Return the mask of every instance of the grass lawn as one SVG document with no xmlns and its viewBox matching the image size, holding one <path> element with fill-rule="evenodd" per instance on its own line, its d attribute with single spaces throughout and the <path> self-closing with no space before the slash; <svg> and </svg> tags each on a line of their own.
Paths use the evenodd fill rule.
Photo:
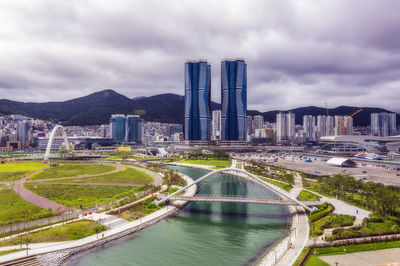
<svg viewBox="0 0 400 266">
<path fill-rule="evenodd" d="M 15 181 L 20 179 L 24 176 L 30 172 L 26 171 L 19 171 L 17 172 L 0 172 L 0 182 L 11 181 Z"/>
<path fill-rule="evenodd" d="M 108 172 L 115 170 L 115 167 L 107 165 L 94 165 L 74 164 L 66 165 L 51 168 L 41 172 L 31 178 L 31 180 L 49 179 L 53 178 L 68 177 L 77 176 L 86 174 L 90 175 Z"/>
<path fill-rule="evenodd" d="M 315 201 L 319 200 L 320 197 L 317 195 L 313 193 L 309 192 L 305 190 L 302 190 L 300 194 L 297 199 L 303 201 Z"/>
<path fill-rule="evenodd" d="M 28 242 L 31 243 L 56 242 L 74 240 L 80 239 L 93 234 L 103 231 L 107 229 L 105 226 L 101 225 L 97 226 L 97 222 L 87 220 L 83 220 L 59 226 L 29 234 L 28 237 Z M 0 246 L 9 246 L 16 245 L 20 244 L 21 239 L 18 237 L 3 241 L 0 242 Z M 26 237 L 25 234 L 22 238 L 23 244 L 26 243 Z"/>
<path fill-rule="evenodd" d="M 346 226 L 350 226 L 352 225 L 354 221 L 352 216 L 348 215 L 329 214 L 329 215 L 322 218 L 312 223 L 310 235 L 314 236 L 318 235 L 322 235 L 324 229 L 342 227 Z"/>
<path fill-rule="evenodd" d="M 365 251 L 378 250 L 392 248 L 399 248 L 400 246 L 400 241 L 390 241 L 388 242 L 366 243 L 364 244 L 350 245 L 334 247 L 316 248 L 314 248 L 312 252 L 313 254 L 314 250 L 318 252 L 319 256 L 326 255 L 336 255 L 349 253 Z M 345 247 L 346 251 L 343 251 Z"/>
<path fill-rule="evenodd" d="M 131 194 L 139 191 L 144 188 L 141 186 L 133 187 L 111 186 L 96 186 L 74 185 L 46 184 L 26 183 L 25 187 L 37 194 L 64 205 L 77 208 L 81 205 L 84 209 L 98 204 L 108 202 Z"/>
<path fill-rule="evenodd" d="M 90 177 L 70 179 L 65 179 L 57 181 L 56 180 L 50 182 L 77 183 L 116 183 L 139 184 L 150 184 L 154 181 L 151 176 L 139 170 L 133 169 L 128 167 L 126 170 L 112 174 Z"/>
<path fill-rule="evenodd" d="M 24 162 L 5 162 L 4 164 L 0 164 L 0 173 L 9 172 L 24 172 L 35 171 L 49 166 L 40 162 L 32 161 L 26 161 Z"/>
<path fill-rule="evenodd" d="M 263 176 L 258 176 L 258 177 L 267 182 L 277 186 L 284 190 L 288 192 L 293 188 L 293 185 L 289 184 L 285 184 L 280 182 L 265 178 L 261 177 Z"/>
<path fill-rule="evenodd" d="M 305 262 L 305 266 L 329 266 L 329 264 L 323 261 L 315 255 L 310 255 L 306 263 Z"/>
<path fill-rule="evenodd" d="M 51 211 L 41 208 L 28 202 L 23 199 L 16 193 L 11 189 L 2 189 L 0 192 L 0 226 L 6 225 L 10 223 L 10 222 L 14 223 L 21 222 L 25 221 L 27 214 L 30 220 L 52 216 L 53 214 Z"/>
<path fill-rule="evenodd" d="M 5 162 L 4 164 L 0 164 L 0 182 L 11 181 L 15 181 L 22 178 L 24 176 L 30 172 L 38 170 L 44 168 L 48 166 L 47 164 L 43 164 L 39 162 L 32 161 L 30 162 Z"/>
<path fill-rule="evenodd" d="M 217 169 L 222 168 L 226 168 L 231 166 L 231 161 L 227 160 L 219 160 L 211 159 L 209 160 L 183 160 L 178 162 L 180 163 L 197 164 L 201 165 L 205 165 L 212 166 Z"/>
</svg>

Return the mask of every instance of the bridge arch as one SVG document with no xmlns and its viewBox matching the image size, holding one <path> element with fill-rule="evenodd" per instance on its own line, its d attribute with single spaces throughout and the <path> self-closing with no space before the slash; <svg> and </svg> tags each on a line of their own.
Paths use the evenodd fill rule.
<svg viewBox="0 0 400 266">
<path fill-rule="evenodd" d="M 67 136 L 64 129 L 61 125 L 56 125 L 53 129 L 50 136 L 47 146 L 46 151 L 44 158 L 44 160 L 48 160 L 48 159 L 50 155 L 53 139 L 54 139 L 58 130 L 61 130 L 62 134 L 66 147 L 67 150 L 70 150 L 70 147 Z"/>
<path fill-rule="evenodd" d="M 299 201 L 284 190 L 278 189 L 273 186 L 269 183 L 250 173 L 245 170 L 241 169 L 233 168 L 224 168 L 222 169 L 215 170 L 207 174 L 193 182 L 194 183 L 189 184 L 173 193 L 163 198 L 156 203 L 157 205 L 171 198 L 190 187 L 208 178 L 216 173 L 223 172 L 229 172 L 237 174 L 245 175 L 254 182 L 262 185 L 270 190 L 279 196 L 287 199 L 295 204 L 300 206 L 311 212 L 313 209 L 305 204 Z"/>
</svg>

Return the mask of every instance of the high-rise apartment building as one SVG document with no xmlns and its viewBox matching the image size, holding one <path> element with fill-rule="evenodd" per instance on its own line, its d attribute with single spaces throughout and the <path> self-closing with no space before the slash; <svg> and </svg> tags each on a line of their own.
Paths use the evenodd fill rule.
<svg viewBox="0 0 400 266">
<path fill-rule="evenodd" d="M 397 134 L 396 123 L 396 114 L 394 113 L 390 113 L 383 112 L 379 113 L 372 113 L 371 116 L 371 134 L 374 136 L 379 136 L 383 137 L 388 136 L 392 136 Z"/>
<path fill-rule="evenodd" d="M 220 140 L 221 134 L 221 110 L 215 110 L 213 111 L 212 112 L 212 139 L 215 140 Z"/>
<path fill-rule="evenodd" d="M 246 118 L 246 125 L 247 135 L 250 136 L 253 134 L 255 134 L 255 130 L 253 116 L 249 116 L 249 114 Z"/>
<path fill-rule="evenodd" d="M 139 115 L 127 115 L 126 120 L 126 142 L 135 142 L 136 144 L 140 144 L 142 143 L 143 129 L 143 121 L 140 117 Z"/>
<path fill-rule="evenodd" d="M 125 141 L 126 133 L 126 119 L 125 115 L 121 114 L 114 114 L 110 119 L 109 127 L 110 129 L 110 137 L 120 143 Z"/>
<path fill-rule="evenodd" d="M 264 117 L 260 115 L 256 115 L 255 117 L 254 115 L 254 128 L 256 129 L 260 129 L 264 127 Z"/>
<path fill-rule="evenodd" d="M 288 114 L 282 113 L 277 113 L 276 118 L 276 138 L 277 142 L 290 141 L 294 140 L 295 136 L 295 114 L 293 113 L 286 113 Z"/>
<path fill-rule="evenodd" d="M 371 113 L 371 121 L 370 119 L 371 125 L 371 135 L 376 136 L 380 136 L 380 124 L 379 113 Z"/>
<path fill-rule="evenodd" d="M 397 126 L 396 119 L 397 121 L 396 113 L 390 113 L 389 116 L 389 136 L 392 136 L 397 135 Z"/>
<path fill-rule="evenodd" d="M 205 61 L 190 61 L 185 63 L 185 126 L 184 130 L 185 140 L 197 140 L 206 141 L 210 140 L 211 130 L 211 66 Z"/>
<path fill-rule="evenodd" d="M 27 148 L 29 144 L 29 122 L 27 121 L 20 121 L 22 122 L 18 122 L 17 127 L 16 135 L 17 141 L 20 141 L 21 143 L 21 147 L 23 148 Z"/>
<path fill-rule="evenodd" d="M 350 116 L 337 116 L 339 115 L 335 116 L 335 130 L 334 128 L 335 135 L 353 135 L 353 118 Z"/>
<path fill-rule="evenodd" d="M 314 116 L 310 115 L 304 115 L 303 118 L 303 127 L 305 135 L 306 140 L 309 141 L 315 141 L 316 139 L 316 120 Z"/>
<path fill-rule="evenodd" d="M 247 95 L 247 66 L 244 60 L 225 60 L 221 62 L 221 95 L 222 107 L 221 118 L 222 122 L 221 129 L 221 134 L 222 140 L 239 140 L 243 141 L 246 140 L 246 136 L 247 130 L 246 131 Z"/>
</svg>

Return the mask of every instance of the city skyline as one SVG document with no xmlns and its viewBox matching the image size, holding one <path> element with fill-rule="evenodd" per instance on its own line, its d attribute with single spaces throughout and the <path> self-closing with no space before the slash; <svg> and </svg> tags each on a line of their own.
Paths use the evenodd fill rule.
<svg viewBox="0 0 400 266">
<path fill-rule="evenodd" d="M 322 107 L 326 101 L 329 107 L 349 105 L 382 107 L 396 112 L 400 111 L 396 101 L 399 95 L 398 38 L 395 33 L 400 23 L 396 12 L 400 4 L 396 1 L 388 1 L 391 8 L 377 13 L 380 1 L 352 1 L 328 1 L 310 4 L 305 1 L 267 2 L 239 1 L 234 4 L 223 2 L 183 3 L 174 1 L 168 4 L 161 2 L 117 1 L 111 5 L 105 1 L 88 1 L 83 4 L 68 2 L 37 1 L 26 3 L 12 1 L 3 3 L 0 13 L 0 20 L 4 26 L 0 30 L 3 39 L 1 53 L 4 65 L 0 70 L 0 92 L 2 97 L 14 100 L 39 102 L 48 101 L 60 101 L 110 88 L 131 97 L 146 96 L 169 92 L 181 95 L 182 81 L 181 65 L 188 58 L 206 58 L 211 65 L 217 65 L 222 57 L 244 57 L 249 65 L 248 83 L 253 92 L 248 98 L 248 109 L 264 111 L 278 109 L 287 110 L 301 106 L 317 105 Z M 212 73 L 213 87 L 218 87 L 218 71 Z M 220 102 L 220 94 L 215 90 L 212 95 L 212 101 Z M 132 11 L 140 11 L 135 13 L 147 15 L 131 16 Z"/>
</svg>

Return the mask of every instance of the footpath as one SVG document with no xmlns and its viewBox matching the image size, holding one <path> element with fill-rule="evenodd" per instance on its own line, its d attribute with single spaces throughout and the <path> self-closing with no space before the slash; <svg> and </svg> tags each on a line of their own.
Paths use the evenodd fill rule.
<svg viewBox="0 0 400 266">
<path fill-rule="evenodd" d="M 71 256 L 76 254 L 119 238 L 138 231 L 160 221 L 165 218 L 178 212 L 187 202 L 185 201 L 176 201 L 173 206 L 167 206 L 148 215 L 134 221 L 128 222 L 113 215 L 95 213 L 90 216 L 85 217 L 96 221 L 98 220 L 107 225 L 107 221 L 111 227 L 109 230 L 77 240 L 64 242 L 52 243 L 46 243 L 30 244 L 28 252 L 29 255 L 35 255 L 35 257 L 42 265 L 60 265 L 66 261 Z M 25 250 L 0 256 L 0 263 L 23 258 L 27 255 Z M 196 187 L 195 185 L 187 189 L 184 195 L 187 196 L 193 196 L 196 192 Z M 186 176 L 186 180 L 191 183 L 194 182 L 191 178 Z M 118 219 L 124 221 L 122 222 L 118 221 Z"/>
</svg>

